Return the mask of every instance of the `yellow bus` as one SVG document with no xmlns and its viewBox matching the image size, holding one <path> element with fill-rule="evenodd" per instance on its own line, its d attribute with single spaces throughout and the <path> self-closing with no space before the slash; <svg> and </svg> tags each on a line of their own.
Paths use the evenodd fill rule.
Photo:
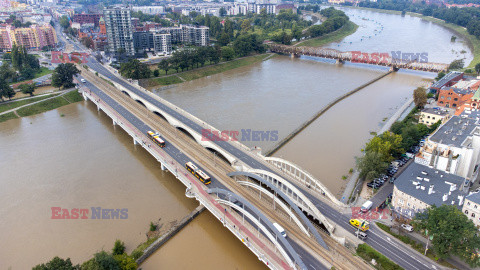
<svg viewBox="0 0 480 270">
<path fill-rule="evenodd" d="M 187 162 L 185 166 L 188 171 L 198 179 L 206 185 L 210 184 L 211 183 L 211 179 L 207 174 L 202 171 L 198 169 L 198 167 L 191 162 Z"/>
<path fill-rule="evenodd" d="M 162 148 L 165 147 L 165 142 L 164 140 L 160 138 L 159 134 L 152 131 L 148 131 L 147 133 L 149 138 L 153 140 L 156 144 Z"/>
</svg>

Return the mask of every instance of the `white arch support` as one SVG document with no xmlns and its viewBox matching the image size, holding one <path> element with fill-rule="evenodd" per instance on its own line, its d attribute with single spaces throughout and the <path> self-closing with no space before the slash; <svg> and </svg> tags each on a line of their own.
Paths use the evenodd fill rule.
<svg viewBox="0 0 480 270">
<path fill-rule="evenodd" d="M 327 187 L 307 171 L 303 169 L 295 163 L 280 158 L 274 157 L 265 157 L 265 160 L 269 163 L 275 166 L 295 179 L 305 185 L 305 187 L 312 189 L 317 192 L 328 197 L 332 201 L 336 204 L 340 206 L 345 206 L 345 204 L 340 201 L 329 191 Z"/>
<path fill-rule="evenodd" d="M 118 84 L 114 83 L 117 88 L 123 90 L 121 91 L 127 93 L 131 98 L 135 100 L 143 103 L 149 111 L 158 113 L 162 115 L 167 121 L 171 125 L 177 128 L 182 128 L 187 132 L 194 138 L 196 142 L 205 148 L 210 148 L 216 151 L 225 157 L 232 166 L 235 163 L 236 159 L 235 157 L 226 151 L 219 147 L 211 141 L 207 140 L 200 134 L 180 121 L 170 115 L 163 110 L 155 106 L 141 97 L 137 95 L 133 92 L 129 90 Z"/>
<path fill-rule="evenodd" d="M 236 182 L 242 185 L 251 187 L 256 189 L 265 194 L 276 201 L 274 202 L 279 205 L 282 209 L 284 209 L 297 225 L 306 235 L 310 237 L 310 233 L 308 231 L 303 225 L 298 218 L 293 212 L 284 202 L 279 199 L 273 194 L 264 188 L 258 185 L 251 182 L 245 181 L 238 181 Z"/>
<path fill-rule="evenodd" d="M 290 266 L 294 268 L 294 263 L 288 255 L 284 249 L 277 241 L 275 236 L 273 236 L 271 232 L 267 229 L 265 227 L 259 220 L 247 211 L 241 207 L 229 201 L 221 199 L 216 199 L 217 202 L 227 205 L 237 210 L 243 214 L 258 226 L 258 227 L 269 239 L 276 247 L 287 261 Z"/>
<path fill-rule="evenodd" d="M 318 209 L 306 196 L 293 185 L 290 182 L 275 174 L 264 170 L 256 169 L 249 169 L 248 171 L 255 174 L 259 175 L 267 179 L 268 181 L 272 182 L 275 180 L 282 184 L 280 190 L 285 191 L 286 195 L 292 199 L 292 201 L 297 202 L 297 205 L 300 204 L 299 207 L 303 208 L 309 212 L 325 226 L 330 234 L 333 234 L 335 227 Z M 272 179 L 272 181 L 269 180 Z"/>
</svg>

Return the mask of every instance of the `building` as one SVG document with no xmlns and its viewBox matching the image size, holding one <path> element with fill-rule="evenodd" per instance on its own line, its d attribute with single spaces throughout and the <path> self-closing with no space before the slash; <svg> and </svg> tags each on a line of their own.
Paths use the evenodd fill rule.
<svg viewBox="0 0 480 270">
<path fill-rule="evenodd" d="M 53 27 L 49 23 L 42 26 L 38 25 L 31 25 L 30 27 L 22 28 L 16 28 L 13 26 L 9 25 L 5 27 L 0 27 L 0 49 L 10 51 L 14 43 L 18 46 L 23 46 L 31 50 L 41 50 L 44 46 L 54 47 L 58 42 L 56 33 Z"/>
<path fill-rule="evenodd" d="M 72 19 L 73 22 L 75 23 L 79 23 L 80 25 L 93 23 L 96 26 L 94 27 L 99 27 L 99 24 L 100 18 L 104 15 L 100 14 L 75 14 Z"/>
<path fill-rule="evenodd" d="M 141 32 L 134 32 L 133 36 L 134 38 L 134 48 L 137 53 L 142 54 L 146 51 L 153 51 L 157 53 L 167 54 L 171 54 L 172 48 L 171 35 L 167 33 L 159 33 L 152 31 L 143 31 Z"/>
<path fill-rule="evenodd" d="M 100 16 L 98 27 L 95 27 L 93 23 L 85 23 L 81 25 L 78 31 L 78 39 L 81 40 L 84 38 L 91 38 L 93 42 L 95 50 L 104 51 L 105 49 L 108 45 L 107 33 L 106 28 L 105 21 L 102 16 L 101 18 Z"/>
<path fill-rule="evenodd" d="M 132 11 L 138 12 L 139 11 L 143 12 L 141 13 L 152 15 L 161 14 L 165 13 L 165 8 L 162 6 L 132 6 Z"/>
<path fill-rule="evenodd" d="M 177 43 L 190 44 L 198 46 L 208 46 L 210 41 L 209 34 L 209 27 L 204 26 L 181 25 L 178 27 L 162 27 L 156 28 L 156 32 L 160 33 L 171 34 L 171 43 Z"/>
<path fill-rule="evenodd" d="M 407 218 L 413 218 L 415 214 L 433 205 L 440 206 L 444 204 L 453 205 L 461 209 L 466 195 L 467 195 L 465 183 L 465 179 L 459 176 L 453 175 L 415 163 L 411 163 L 395 181 L 392 198 L 392 204 L 395 212 Z"/>
<path fill-rule="evenodd" d="M 462 211 L 477 227 L 480 227 L 480 192 L 475 192 L 477 193 L 472 193 L 465 197 L 465 201 L 463 206 Z"/>
<path fill-rule="evenodd" d="M 415 156 L 415 162 L 435 169 L 462 177 L 472 181 L 476 181 L 478 174 L 478 166 L 480 161 L 479 157 L 480 153 L 480 113 L 477 111 L 466 110 L 459 116 L 453 116 L 427 139 L 424 146 L 420 149 L 419 153 Z"/>
<path fill-rule="evenodd" d="M 119 54 L 117 53 L 121 50 L 123 50 L 127 56 L 128 55 L 132 56 L 135 54 L 133 40 L 133 29 L 131 21 L 131 13 L 130 9 L 117 7 L 116 8 L 104 9 L 104 18 L 106 27 L 108 42 L 109 53 Z"/>
<path fill-rule="evenodd" d="M 447 74 L 439 80 L 437 82 L 433 83 L 431 87 L 429 88 L 430 92 L 435 94 L 443 87 L 448 87 L 453 85 L 459 81 L 463 78 L 463 72 L 453 71 L 451 71 L 451 72 Z"/>
<path fill-rule="evenodd" d="M 446 110 L 442 110 L 430 108 L 428 108 L 421 111 L 419 119 L 419 123 L 424 124 L 430 127 L 431 125 L 436 123 L 440 120 L 442 124 L 444 123 L 450 118 L 450 114 Z"/>
<path fill-rule="evenodd" d="M 472 98 L 476 90 L 470 88 L 442 87 L 438 92 L 437 105 L 448 108 L 452 108 L 456 109 L 462 106 Z"/>
</svg>

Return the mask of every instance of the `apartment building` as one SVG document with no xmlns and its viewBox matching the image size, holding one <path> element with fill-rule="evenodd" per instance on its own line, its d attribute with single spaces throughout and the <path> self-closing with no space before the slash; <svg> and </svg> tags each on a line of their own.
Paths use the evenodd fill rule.
<svg viewBox="0 0 480 270">
<path fill-rule="evenodd" d="M 477 227 L 480 227 L 480 192 L 470 193 L 465 199 L 465 202 L 463 206 L 462 211 Z"/>
<path fill-rule="evenodd" d="M 108 44 L 109 52 L 116 54 L 122 49 L 126 55 L 132 56 L 135 54 L 133 40 L 133 29 L 131 19 L 131 10 L 127 8 L 116 7 L 114 8 L 104 9 L 104 18 L 107 32 Z"/>
<path fill-rule="evenodd" d="M 445 123 L 449 118 L 450 120 L 450 115 L 448 111 L 444 110 L 436 109 L 432 108 L 428 108 L 421 111 L 419 119 L 419 123 L 425 124 L 426 125 L 430 127 L 432 125 L 438 122 L 440 120 L 442 124 Z"/>
<path fill-rule="evenodd" d="M 444 204 L 453 205 L 461 209 L 467 194 L 467 188 L 463 177 L 450 174 L 416 163 L 411 163 L 399 177 L 395 180 L 392 198 L 392 205 L 396 213 L 408 218 L 413 218 L 417 212 L 420 212 L 433 205 L 440 206 Z"/>
<path fill-rule="evenodd" d="M 198 46 L 208 46 L 210 41 L 209 34 L 209 27 L 204 26 L 181 25 L 178 27 L 162 27 L 156 28 L 156 32 L 160 33 L 171 34 L 171 43 L 179 43 L 190 44 Z"/>
<path fill-rule="evenodd" d="M 141 54 L 145 51 L 153 51 L 157 53 L 170 54 L 172 50 L 172 46 L 171 35 L 167 33 L 159 33 L 152 31 L 143 31 L 141 32 L 134 32 L 133 36 L 134 38 L 134 45 L 135 51 Z"/>
<path fill-rule="evenodd" d="M 58 43 L 56 33 L 54 29 L 51 25 L 47 24 L 42 26 L 38 25 L 33 25 L 29 27 L 23 28 L 16 28 L 12 25 L 8 25 L 5 27 L 0 27 L 0 49 L 10 51 L 14 43 L 19 46 L 23 46 L 31 50 L 39 50 L 46 46 L 54 47 Z"/>
</svg>

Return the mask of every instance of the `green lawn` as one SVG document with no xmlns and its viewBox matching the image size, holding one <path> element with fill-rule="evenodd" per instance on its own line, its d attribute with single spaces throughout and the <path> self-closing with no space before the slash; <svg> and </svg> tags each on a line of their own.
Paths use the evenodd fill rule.
<svg viewBox="0 0 480 270">
<path fill-rule="evenodd" d="M 358 25 L 350 21 L 348 21 L 344 26 L 336 31 L 333 32 L 320 37 L 310 39 L 300 43 L 299 44 L 298 46 L 303 46 L 318 47 L 334 42 L 339 41 L 357 31 Z"/>
<path fill-rule="evenodd" d="M 377 262 L 376 269 L 400 270 L 404 269 L 374 249 L 370 246 L 364 243 L 357 246 L 357 255 L 358 255 L 370 263 L 373 258 Z"/>
<path fill-rule="evenodd" d="M 204 77 L 212 75 L 236 68 L 246 66 L 255 63 L 260 62 L 266 58 L 270 54 L 261 54 L 234 60 L 214 65 L 207 66 L 183 72 L 176 74 L 174 70 L 173 71 L 169 70 L 169 74 L 171 73 L 175 75 L 173 75 L 155 78 L 149 78 L 147 83 L 148 87 L 163 86 L 174 84 L 182 83 L 183 82 L 179 77 L 180 77 L 187 81 L 193 80 Z"/>
<path fill-rule="evenodd" d="M 29 116 L 51 110 L 70 104 L 67 100 L 62 97 L 55 97 L 57 98 L 50 99 L 33 105 L 18 109 L 17 112 L 21 117 Z"/>
<path fill-rule="evenodd" d="M 7 114 L 0 115 L 0 122 L 3 122 L 8 120 L 17 118 L 17 117 L 14 112 L 9 112 L 11 113 L 5 113 Z"/>
<path fill-rule="evenodd" d="M 193 80 L 204 77 L 220 73 L 229 70 L 249 65 L 263 61 L 269 54 L 262 54 L 253 56 L 230 61 L 216 65 L 209 66 L 204 68 L 192 70 L 178 75 L 187 81 Z"/>
<path fill-rule="evenodd" d="M 35 97 L 37 98 L 23 99 L 7 103 L 0 103 L 0 112 L 3 112 L 9 110 L 28 104 L 41 100 L 52 97 L 52 95 L 45 95 L 47 96 Z"/>
<path fill-rule="evenodd" d="M 63 96 L 71 103 L 73 103 L 78 102 L 83 100 L 83 98 L 81 94 L 77 91 L 72 91 L 68 93 Z"/>
</svg>

